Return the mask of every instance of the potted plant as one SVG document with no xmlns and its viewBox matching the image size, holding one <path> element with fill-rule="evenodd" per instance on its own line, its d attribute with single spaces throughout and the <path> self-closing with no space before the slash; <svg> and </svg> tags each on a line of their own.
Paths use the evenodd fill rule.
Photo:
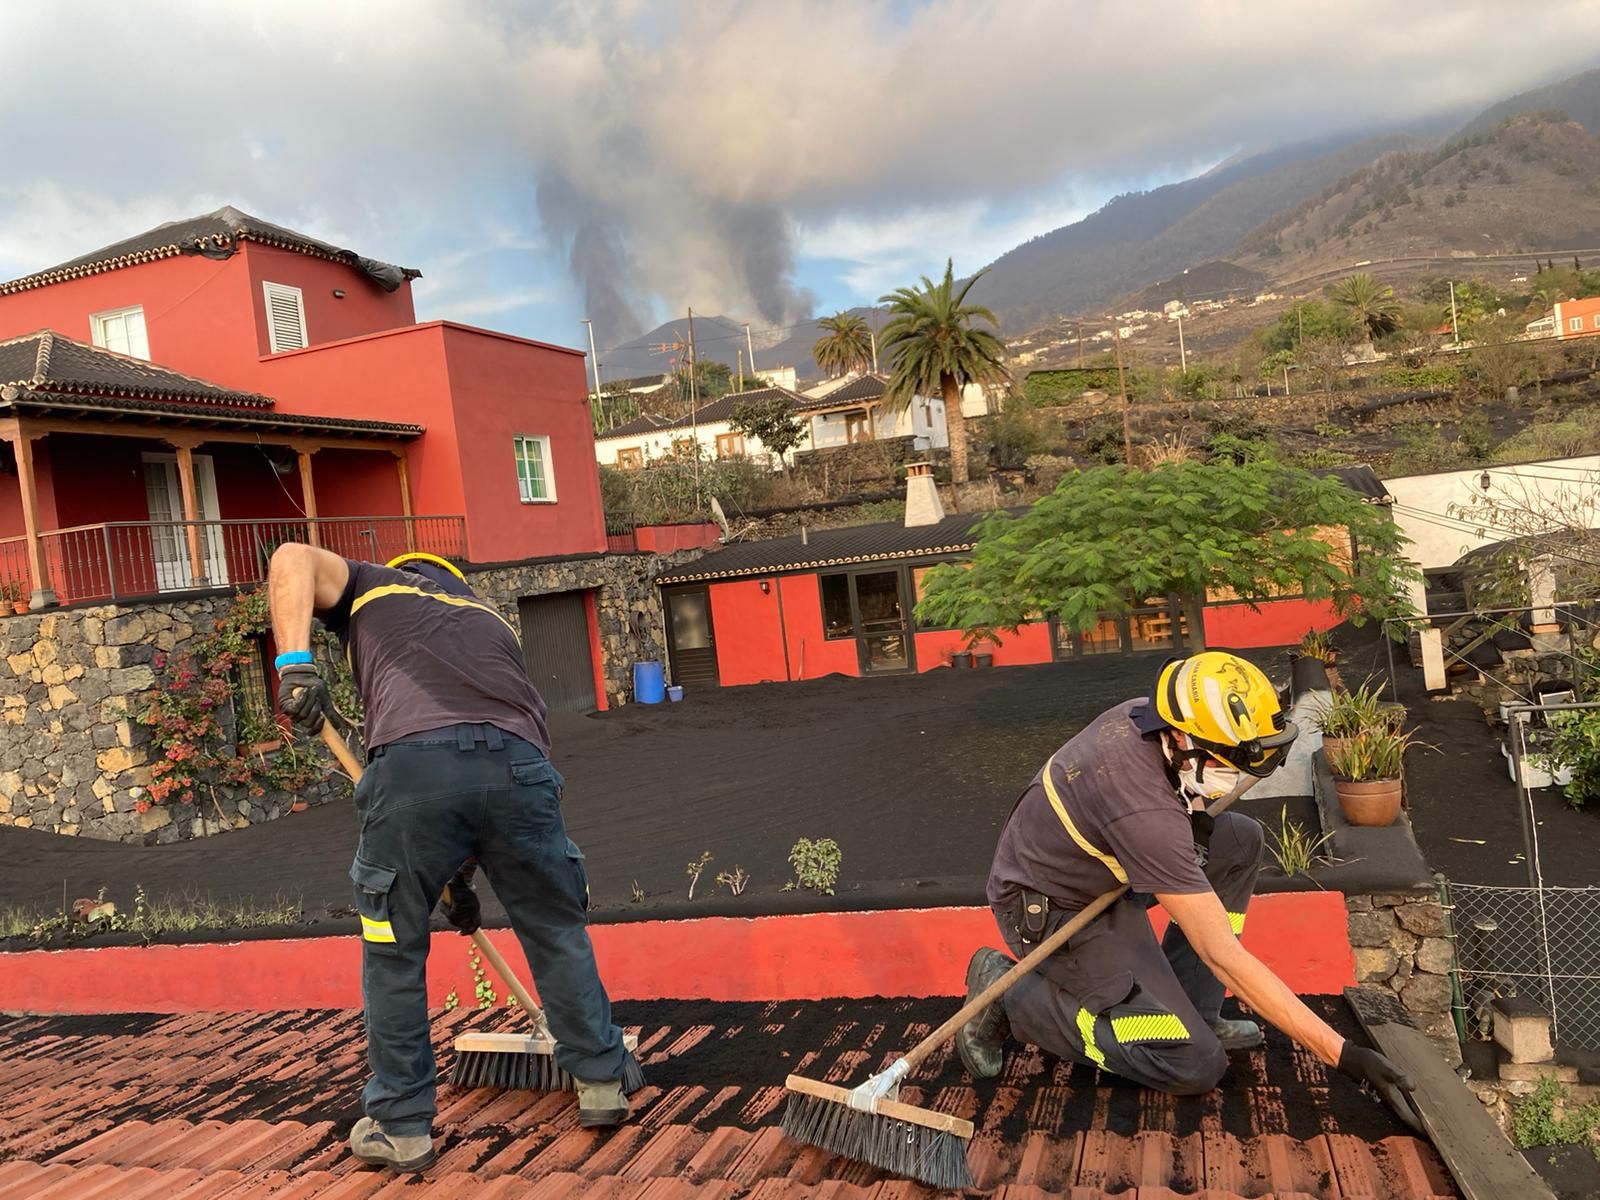
<svg viewBox="0 0 1600 1200">
<path fill-rule="evenodd" d="M 1347 740 L 1365 729 L 1391 726 L 1398 731 L 1398 723 L 1393 721 L 1379 697 L 1377 690 L 1363 684 L 1354 692 L 1333 692 L 1330 702 L 1316 717 L 1316 723 L 1323 736 L 1322 741 L 1323 750 L 1331 762 L 1333 755 L 1342 749 Z M 1404 711 L 1402 706 L 1400 714 L 1403 719 Z"/>
<path fill-rule="evenodd" d="M 1290 654 L 1293 692 L 1297 696 L 1314 690 L 1337 690 L 1338 677 L 1335 665 L 1337 652 L 1329 633 L 1313 629 L 1308 631 Z"/>
<path fill-rule="evenodd" d="M 1402 797 L 1401 769 L 1404 752 L 1413 739 L 1413 733 L 1394 731 L 1385 724 L 1362 729 L 1350 737 L 1328 759 L 1334 775 L 1336 796 L 1345 819 L 1353 826 L 1382 827 L 1392 825 L 1400 813 Z"/>
<path fill-rule="evenodd" d="M 29 597 L 21 581 L 6 580 L 0 582 L 0 602 L 8 604 L 16 615 L 23 615 L 27 613 L 29 604 Z"/>
</svg>

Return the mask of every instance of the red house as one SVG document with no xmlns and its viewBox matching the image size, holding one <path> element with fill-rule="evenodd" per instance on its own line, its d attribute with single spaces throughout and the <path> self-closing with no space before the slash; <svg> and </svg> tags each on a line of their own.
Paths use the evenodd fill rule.
<svg viewBox="0 0 1600 1200">
<path fill-rule="evenodd" d="M 412 546 L 481 563 L 596 553 L 607 550 L 582 353 L 446 321 L 416 323 L 411 288 L 418 271 L 385 264 L 228 208 L 154 229 L 0 287 L 0 585 L 39 606 L 256 582 L 272 547 L 284 539 L 310 540 L 354 557 L 380 560 Z"/>
</svg>

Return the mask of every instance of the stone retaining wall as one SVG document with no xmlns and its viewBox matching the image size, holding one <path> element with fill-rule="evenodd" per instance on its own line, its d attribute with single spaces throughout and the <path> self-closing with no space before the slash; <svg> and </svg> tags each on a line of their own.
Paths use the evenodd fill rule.
<svg viewBox="0 0 1600 1200">
<path fill-rule="evenodd" d="M 242 788 L 216 787 L 216 802 L 206 788 L 202 804 L 160 804 L 140 813 L 139 805 L 150 782 L 148 732 L 127 714 L 138 711 L 157 682 L 153 663 L 158 653 L 185 652 L 228 609 L 233 597 L 222 595 L 62 610 L 0 619 L 0 824 L 105 840 L 163 843 L 220 832 L 279 817 L 298 799 L 317 804 L 348 791 L 342 776 L 332 773 L 306 794 L 269 793 L 252 799 Z M 517 598 L 562 591 L 595 589 L 607 703 L 620 704 L 631 698 L 631 666 L 638 660 L 665 660 L 663 615 L 655 577 L 667 565 L 698 556 L 699 550 L 662 556 L 639 554 L 489 567 L 468 572 L 474 587 L 517 626 Z"/>
<path fill-rule="evenodd" d="M 217 786 L 215 803 L 208 791 L 202 804 L 165 804 L 137 811 L 149 779 L 147 730 L 128 716 L 139 709 L 157 682 L 153 662 L 158 653 L 183 652 L 208 631 L 231 603 L 231 596 L 101 606 L 6 618 L 0 624 L 0 824 L 105 840 L 168 843 L 281 816 L 296 799 L 318 804 L 345 790 L 341 777 L 327 779 L 306 794 L 271 793 L 251 798 L 243 788 Z"/>
<path fill-rule="evenodd" d="M 1444 910 L 1436 894 L 1426 892 L 1346 896 L 1349 938 L 1355 957 L 1358 984 L 1384 987 L 1396 994 L 1422 1031 L 1434 1041 L 1453 1067 L 1462 1061 L 1452 1015 L 1452 948 L 1447 936 Z"/>
</svg>

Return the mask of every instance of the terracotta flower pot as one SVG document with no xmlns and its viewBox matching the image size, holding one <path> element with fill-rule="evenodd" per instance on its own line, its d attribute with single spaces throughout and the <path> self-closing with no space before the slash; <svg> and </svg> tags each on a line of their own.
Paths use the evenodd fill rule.
<svg viewBox="0 0 1600 1200">
<path fill-rule="evenodd" d="M 1364 781 L 1353 781 L 1335 778 L 1335 788 L 1339 806 L 1345 818 L 1352 826 L 1369 827 L 1386 827 L 1392 825 L 1400 813 L 1402 786 L 1400 779 Z"/>
<path fill-rule="evenodd" d="M 26 615 L 29 610 L 29 601 L 22 599 L 13 601 L 13 610 L 16 615 Z"/>
<path fill-rule="evenodd" d="M 1324 754 L 1330 761 L 1340 752 L 1350 739 L 1342 737 L 1323 735 L 1322 742 L 1322 747 Z"/>
</svg>

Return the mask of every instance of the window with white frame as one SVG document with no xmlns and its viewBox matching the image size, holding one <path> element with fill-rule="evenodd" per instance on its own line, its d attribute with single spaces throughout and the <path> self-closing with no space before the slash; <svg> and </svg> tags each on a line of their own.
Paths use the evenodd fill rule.
<svg viewBox="0 0 1600 1200">
<path fill-rule="evenodd" d="M 90 317 L 93 343 L 97 346 L 119 353 L 145 360 L 150 358 L 143 310 L 141 306 L 132 306 L 96 314 Z"/>
<path fill-rule="evenodd" d="M 550 440 L 548 436 L 518 435 L 513 439 L 520 499 L 525 503 L 554 502 L 556 498 L 550 452 Z"/>
<path fill-rule="evenodd" d="M 308 344 L 302 290 L 295 287 L 264 281 L 263 285 L 270 353 L 276 353 L 305 348 Z"/>
<path fill-rule="evenodd" d="M 1569 331 L 1576 332 L 1580 332 L 1583 327 L 1583 322 L 1581 317 L 1573 317 L 1569 318 Z"/>
</svg>

